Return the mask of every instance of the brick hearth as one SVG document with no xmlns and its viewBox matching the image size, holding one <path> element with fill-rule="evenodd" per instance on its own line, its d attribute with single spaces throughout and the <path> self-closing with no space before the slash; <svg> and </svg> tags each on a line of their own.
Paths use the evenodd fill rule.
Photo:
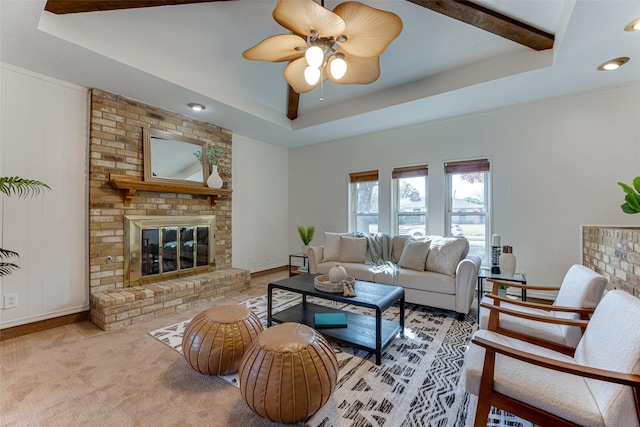
<svg viewBox="0 0 640 427">
<path fill-rule="evenodd" d="M 119 289 L 91 294 L 90 298 L 91 308 L 91 321 L 105 331 L 120 328 L 168 313 L 182 310 L 196 306 L 201 302 L 207 302 L 225 295 L 230 292 L 247 290 L 251 279 L 249 270 L 233 269 L 228 269 L 146 285 Z"/>
</svg>

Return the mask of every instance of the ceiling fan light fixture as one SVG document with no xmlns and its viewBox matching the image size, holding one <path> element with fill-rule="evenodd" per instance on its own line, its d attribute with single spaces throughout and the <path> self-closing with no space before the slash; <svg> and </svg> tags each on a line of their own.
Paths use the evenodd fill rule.
<svg viewBox="0 0 640 427">
<path fill-rule="evenodd" d="M 620 57 L 605 62 L 598 66 L 597 69 L 601 71 L 611 71 L 616 70 L 628 62 L 630 58 L 628 57 Z"/>
<path fill-rule="evenodd" d="M 625 26 L 624 30 L 628 32 L 639 31 L 640 31 L 640 17 L 637 18 L 630 22 Z"/>
<path fill-rule="evenodd" d="M 305 68 L 304 73 L 305 80 L 308 84 L 313 86 L 314 85 L 319 81 L 321 73 L 319 68 L 310 65 Z"/>
<path fill-rule="evenodd" d="M 189 103 L 188 106 L 190 108 L 194 111 L 201 111 L 206 109 L 206 107 L 204 105 L 196 103 Z"/>
<path fill-rule="evenodd" d="M 344 58 L 344 54 L 340 53 L 336 53 L 333 59 L 330 64 L 330 72 L 332 77 L 337 80 L 341 79 L 345 74 L 347 70 L 347 64 Z"/>
<path fill-rule="evenodd" d="M 308 48 L 305 53 L 305 56 L 308 66 L 318 68 L 322 66 L 324 62 L 324 53 L 323 49 L 318 46 L 314 45 Z"/>
</svg>

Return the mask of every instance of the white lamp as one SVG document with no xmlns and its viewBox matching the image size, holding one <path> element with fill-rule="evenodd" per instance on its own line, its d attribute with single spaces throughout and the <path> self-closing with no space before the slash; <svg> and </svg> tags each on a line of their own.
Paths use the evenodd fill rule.
<svg viewBox="0 0 640 427">
<path fill-rule="evenodd" d="M 336 53 L 335 56 L 331 62 L 330 67 L 330 72 L 333 78 L 337 80 L 341 79 L 345 74 L 347 70 L 347 64 L 342 53 Z"/>
<path fill-rule="evenodd" d="M 310 46 L 305 53 L 305 57 L 307 62 L 309 66 L 317 68 L 321 67 L 324 61 L 324 52 L 321 47 L 315 46 Z"/>
<path fill-rule="evenodd" d="M 305 80 L 309 85 L 315 85 L 318 81 L 320 78 L 320 69 L 311 65 L 309 65 L 309 66 L 305 68 L 304 74 Z"/>
</svg>

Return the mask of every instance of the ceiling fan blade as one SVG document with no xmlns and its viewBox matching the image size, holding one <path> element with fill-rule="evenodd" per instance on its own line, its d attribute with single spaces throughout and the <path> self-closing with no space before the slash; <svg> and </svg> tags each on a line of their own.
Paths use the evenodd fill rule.
<svg viewBox="0 0 640 427">
<path fill-rule="evenodd" d="M 172 5 L 212 2 L 222 0 L 47 0 L 45 10 L 55 14 L 62 14 L 88 12 L 114 10 Z"/>
<path fill-rule="evenodd" d="M 333 11 L 345 21 L 346 27 L 342 34 L 347 37 L 347 41 L 339 43 L 342 50 L 353 55 L 363 58 L 379 57 L 397 36 L 401 33 L 403 26 L 401 19 L 393 13 L 373 8 L 358 2 L 344 2 L 335 7 Z"/>
<path fill-rule="evenodd" d="M 295 33 L 310 36 L 312 30 L 317 30 L 322 37 L 327 37 L 341 34 L 345 28 L 345 23 L 341 17 L 319 5 L 312 0 L 280 0 L 273 12 L 273 17 L 279 24 Z"/>
<path fill-rule="evenodd" d="M 422 0 L 407 0 L 413 3 L 487 31 L 535 50 L 539 51 L 553 48 L 555 36 L 554 35 L 470 1 L 444 1 Z"/>
<path fill-rule="evenodd" d="M 304 55 L 304 49 L 306 49 L 306 40 L 298 35 L 275 35 L 264 40 L 255 46 L 243 52 L 242 56 L 246 59 L 273 62 L 290 61 L 299 58 Z M 303 47 L 303 50 L 296 50 L 295 47 Z"/>
<path fill-rule="evenodd" d="M 380 75 L 380 68 L 379 57 L 366 58 L 362 58 L 343 52 L 345 55 L 345 60 L 347 63 L 347 70 L 344 76 L 340 79 L 334 79 L 329 73 L 329 78 L 332 82 L 340 84 L 368 84 L 372 83 L 378 79 Z M 327 65 L 327 69 L 331 67 L 331 63 L 335 58 L 335 56 L 331 56 Z"/>
<path fill-rule="evenodd" d="M 293 89 L 293 90 L 299 94 L 306 93 L 312 90 L 322 82 L 326 80 L 326 73 L 321 73 L 321 76 L 318 82 L 314 85 L 309 85 L 304 78 L 304 71 L 307 66 L 306 59 L 303 57 L 291 62 L 284 70 L 284 77 L 285 79 Z"/>
</svg>

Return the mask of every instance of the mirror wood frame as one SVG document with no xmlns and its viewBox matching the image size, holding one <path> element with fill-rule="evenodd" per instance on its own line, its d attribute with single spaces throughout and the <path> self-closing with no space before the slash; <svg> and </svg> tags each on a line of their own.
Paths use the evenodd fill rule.
<svg viewBox="0 0 640 427">
<path fill-rule="evenodd" d="M 155 129 L 143 128 L 143 143 L 144 181 L 172 184 L 188 185 L 202 187 L 206 187 L 206 181 L 209 175 L 209 165 L 205 151 L 208 142 L 173 134 Z M 153 175 L 152 152 L 152 137 L 169 141 L 174 141 L 192 144 L 200 148 L 202 155 L 202 181 L 195 181 L 175 179 Z"/>
</svg>

